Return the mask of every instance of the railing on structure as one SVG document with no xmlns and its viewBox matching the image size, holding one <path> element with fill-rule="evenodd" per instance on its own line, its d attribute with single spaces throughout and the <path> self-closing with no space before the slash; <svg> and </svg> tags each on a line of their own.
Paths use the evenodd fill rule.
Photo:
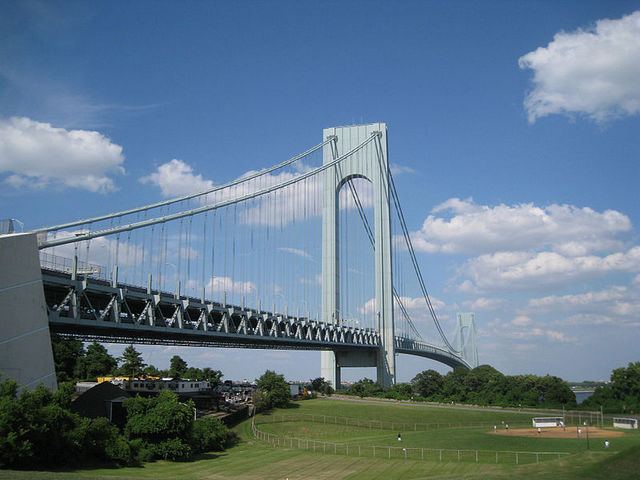
<svg viewBox="0 0 640 480">
<path fill-rule="evenodd" d="M 447 347 L 443 346 L 432 345 L 426 342 L 410 338 L 402 337 L 395 337 L 395 348 L 397 353 L 407 353 L 415 355 L 422 356 L 439 361 L 452 367 L 462 366 L 471 369 L 471 365 L 463 358 L 447 349 Z"/>
<path fill-rule="evenodd" d="M 262 431 L 256 426 L 255 415 L 252 419 L 252 432 L 255 438 L 269 443 L 274 446 L 300 449 L 319 453 L 341 455 L 356 457 L 364 457 L 426 461 L 451 462 L 498 463 L 526 464 L 537 463 L 541 461 L 558 459 L 565 455 L 570 455 L 570 452 L 543 452 L 492 450 L 422 448 L 414 447 L 396 447 L 380 445 L 366 445 L 344 442 L 331 442 L 305 438 L 282 436 Z M 313 417 L 324 417 L 324 420 L 329 419 L 347 418 L 319 415 L 313 415 Z M 435 425 L 433 424 L 414 424 L 414 428 L 420 425 Z M 374 422 L 370 420 L 362 420 L 362 422 Z M 396 427 L 402 424 L 394 422 Z M 259 418 L 263 420 L 268 417 Z M 296 417 L 295 413 L 291 417 Z"/>
<path fill-rule="evenodd" d="M 81 261 L 77 261 L 75 265 L 73 259 L 51 254 L 44 251 L 39 251 L 40 263 L 42 269 L 60 272 L 70 274 L 74 273 L 74 267 L 77 275 L 88 276 L 105 281 L 107 280 L 107 269 L 100 265 Z"/>
</svg>

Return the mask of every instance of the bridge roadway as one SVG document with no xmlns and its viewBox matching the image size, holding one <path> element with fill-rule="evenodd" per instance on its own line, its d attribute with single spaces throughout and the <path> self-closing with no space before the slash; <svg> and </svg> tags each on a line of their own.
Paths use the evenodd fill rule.
<svg viewBox="0 0 640 480">
<path fill-rule="evenodd" d="M 233 305 L 228 305 L 185 296 L 177 298 L 174 293 L 158 291 L 143 287 L 107 281 L 86 276 L 73 279 L 70 273 L 42 268 L 42 278 L 50 328 L 52 332 L 86 341 L 96 341 L 110 343 L 125 343 L 277 349 L 320 350 L 343 350 L 364 349 L 376 351 L 380 344 L 380 336 L 377 331 L 289 316 Z M 441 362 L 453 367 L 459 366 L 470 367 L 465 361 L 442 347 L 403 337 L 395 336 L 396 352 L 421 356 Z"/>
</svg>

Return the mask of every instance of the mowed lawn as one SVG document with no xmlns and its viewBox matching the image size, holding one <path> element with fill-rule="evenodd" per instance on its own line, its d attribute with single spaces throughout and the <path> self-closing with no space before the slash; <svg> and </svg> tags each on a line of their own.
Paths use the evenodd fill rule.
<svg viewBox="0 0 640 480">
<path fill-rule="evenodd" d="M 259 415 L 255 420 L 260 430 L 283 437 L 315 440 L 324 442 L 347 443 L 353 446 L 403 447 L 409 449 L 457 449 L 491 451 L 536 452 L 560 452 L 577 453 L 587 449 L 585 431 L 579 443 L 577 437 L 566 439 L 545 437 L 544 431 L 541 436 L 526 437 L 498 435 L 493 432 L 493 424 L 503 431 L 508 423 L 513 434 L 519 428 L 532 428 L 531 419 L 539 414 L 513 412 L 461 409 L 420 405 L 368 403 L 332 400 L 313 400 L 299 403 L 299 408 L 275 411 L 270 415 Z M 398 423 L 396 430 L 382 430 L 365 426 L 345 425 L 344 417 L 366 420 L 375 419 Z M 640 442 L 640 436 L 634 431 L 623 436 L 611 438 L 609 452 L 619 452 Z M 314 422 L 289 421 L 274 423 L 266 423 L 282 414 L 314 414 Z M 604 439 L 591 438 L 589 443 L 590 451 L 605 452 Z M 445 428 L 415 431 L 411 428 L 412 423 L 439 424 Z M 457 423 L 468 424 L 484 424 L 484 427 L 457 427 Z M 567 427 L 568 432 L 575 431 L 575 427 Z M 401 422 L 405 422 L 404 429 L 400 428 Z M 399 433 L 403 441 L 397 440 Z M 453 427 L 444 427 L 448 423 Z"/>
<path fill-rule="evenodd" d="M 358 480 L 381 479 L 503 479 L 512 478 L 549 479 L 638 479 L 638 455 L 640 451 L 640 435 L 634 432 L 612 440 L 612 448 L 606 452 L 597 447 L 601 440 L 592 443 L 592 451 L 569 455 L 557 460 L 525 465 L 464 462 L 446 462 L 396 459 L 368 458 L 308 452 L 303 450 L 271 446 L 252 437 L 250 421 L 245 421 L 236 428 L 243 441 L 224 452 L 204 455 L 194 461 L 177 463 L 160 461 L 149 463 L 137 468 L 107 469 L 100 468 L 55 472 L 38 472 L 0 471 L 0 479 L 73 479 L 77 480 L 150 478 L 159 479 L 306 479 L 343 479 Z M 295 422 L 279 424 L 261 425 L 261 429 L 278 429 L 280 434 L 314 437 L 318 440 L 355 441 L 397 447 L 397 434 L 402 433 L 402 445 L 406 447 L 429 448 L 466 448 L 492 450 L 576 451 L 577 442 L 573 440 L 501 437 L 484 428 L 450 428 L 424 432 L 376 430 L 314 423 L 305 425 Z M 502 421 L 530 425 L 531 414 L 462 410 L 395 404 L 382 404 L 316 399 L 297 403 L 297 407 L 273 413 L 305 413 L 367 419 L 380 419 L 410 423 L 482 423 L 502 425 Z M 632 451 L 617 452 L 634 444 L 639 446 Z"/>
</svg>

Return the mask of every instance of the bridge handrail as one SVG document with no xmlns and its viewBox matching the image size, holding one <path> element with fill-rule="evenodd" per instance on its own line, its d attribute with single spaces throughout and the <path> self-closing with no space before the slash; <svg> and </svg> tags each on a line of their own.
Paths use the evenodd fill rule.
<svg viewBox="0 0 640 480">
<path fill-rule="evenodd" d="M 259 191 L 212 205 L 207 205 L 186 211 L 133 223 L 127 225 L 109 228 L 92 232 L 84 233 L 52 240 L 43 239 L 39 240 L 38 248 L 43 249 L 92 239 L 138 229 L 167 222 L 221 208 L 255 198 L 299 182 L 336 165 L 352 155 L 367 145 L 381 134 L 375 131 L 370 137 L 347 153 L 328 163 L 281 183 L 271 186 Z"/>
<path fill-rule="evenodd" d="M 172 204 L 213 193 L 246 182 L 284 167 L 310 154 L 323 147 L 330 142 L 333 141 L 333 137 L 328 137 L 325 141 L 298 155 L 278 164 L 266 169 L 261 170 L 251 175 L 240 177 L 228 183 L 214 187 L 208 190 L 171 199 L 131 209 L 91 218 L 84 219 L 66 223 L 34 230 L 36 233 L 57 231 L 67 228 L 88 224 L 120 217 Z"/>
</svg>

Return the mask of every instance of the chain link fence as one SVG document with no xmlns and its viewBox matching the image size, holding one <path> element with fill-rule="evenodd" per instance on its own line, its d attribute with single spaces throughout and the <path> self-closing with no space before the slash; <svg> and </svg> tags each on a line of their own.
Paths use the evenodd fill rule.
<svg viewBox="0 0 640 480">
<path fill-rule="evenodd" d="M 362 457 L 427 461 L 450 462 L 499 463 L 524 464 L 538 463 L 542 461 L 556 459 L 571 453 L 565 452 L 492 451 L 488 450 L 413 448 L 352 444 L 331 442 L 302 438 L 282 436 L 262 431 L 255 425 L 255 416 L 252 420 L 252 430 L 255 438 L 267 442 L 275 447 L 287 447 L 328 454 Z M 312 416 L 311 423 L 329 423 L 390 430 L 408 430 L 402 426 L 412 426 L 414 431 L 424 431 L 429 429 L 463 427 L 478 427 L 487 425 L 473 424 L 411 424 L 396 422 L 385 422 L 373 420 L 361 420 L 345 417 L 305 414 L 286 414 L 260 418 L 261 422 L 266 423 L 303 422 Z M 394 427 L 382 429 L 381 425 Z"/>
<path fill-rule="evenodd" d="M 260 418 L 260 423 L 272 423 L 299 422 L 329 424 L 350 426 L 376 430 L 423 431 L 448 428 L 478 428 L 483 427 L 493 429 L 494 423 L 489 424 L 485 422 L 471 423 L 463 423 L 459 422 L 455 423 L 448 422 L 436 423 L 414 423 L 392 422 L 377 420 L 325 415 L 311 414 L 281 414 L 262 416 Z M 531 426 L 531 420 L 527 419 L 519 422 L 508 422 L 513 426 Z"/>
</svg>

